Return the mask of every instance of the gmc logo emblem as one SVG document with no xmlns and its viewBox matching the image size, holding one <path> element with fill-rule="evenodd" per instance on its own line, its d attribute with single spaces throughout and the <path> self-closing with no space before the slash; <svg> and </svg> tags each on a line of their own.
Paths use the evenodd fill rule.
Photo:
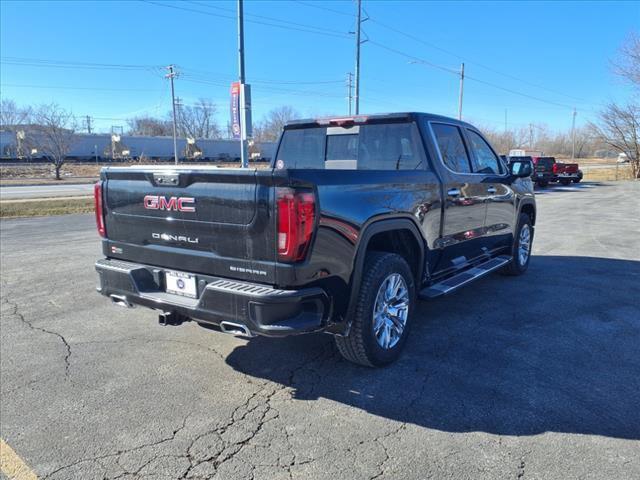
<svg viewBox="0 0 640 480">
<path fill-rule="evenodd" d="M 167 198 L 163 196 L 151 195 L 144 196 L 144 209 L 173 211 L 188 212 L 195 212 L 196 210 L 194 204 L 196 199 L 192 197 L 173 197 Z"/>
</svg>

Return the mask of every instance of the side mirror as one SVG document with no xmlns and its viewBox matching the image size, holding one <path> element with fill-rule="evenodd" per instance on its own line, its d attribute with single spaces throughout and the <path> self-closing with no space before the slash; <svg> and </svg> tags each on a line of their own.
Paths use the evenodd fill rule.
<svg viewBox="0 0 640 480">
<path fill-rule="evenodd" d="M 533 165 L 531 161 L 527 160 L 515 160 L 510 162 L 509 166 L 510 174 L 515 177 L 521 178 L 530 177 L 533 172 Z"/>
</svg>

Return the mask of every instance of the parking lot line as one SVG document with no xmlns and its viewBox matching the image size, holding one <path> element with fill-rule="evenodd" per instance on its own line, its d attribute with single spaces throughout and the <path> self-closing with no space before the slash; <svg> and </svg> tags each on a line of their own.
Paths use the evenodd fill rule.
<svg viewBox="0 0 640 480">
<path fill-rule="evenodd" d="M 38 480 L 37 476 L 24 462 L 8 444 L 4 440 L 0 438 L 0 471 L 11 480 Z"/>
</svg>

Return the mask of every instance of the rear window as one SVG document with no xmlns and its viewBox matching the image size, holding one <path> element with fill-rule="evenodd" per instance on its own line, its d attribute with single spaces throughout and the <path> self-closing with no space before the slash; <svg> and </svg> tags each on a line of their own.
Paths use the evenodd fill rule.
<svg viewBox="0 0 640 480">
<path fill-rule="evenodd" d="M 542 157 L 537 160 L 537 165 L 542 166 L 548 167 L 552 167 L 555 162 L 555 159 L 553 158 L 548 158 Z"/>
<path fill-rule="evenodd" d="M 325 169 L 397 170 L 402 170 L 423 168 L 426 163 L 425 156 L 417 127 L 414 122 L 404 123 L 372 124 L 348 127 L 321 127 L 285 130 L 276 158 L 279 168 L 302 169 L 306 168 Z"/>
<path fill-rule="evenodd" d="M 286 168 L 320 168 L 324 164 L 325 154 L 325 146 L 326 128 L 304 128 L 306 129 L 285 130 L 276 158 L 278 162 L 283 161 Z"/>
</svg>

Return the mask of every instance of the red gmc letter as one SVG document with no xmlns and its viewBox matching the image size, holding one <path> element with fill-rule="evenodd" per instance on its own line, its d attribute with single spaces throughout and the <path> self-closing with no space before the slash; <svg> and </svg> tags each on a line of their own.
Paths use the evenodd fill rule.
<svg viewBox="0 0 640 480">
<path fill-rule="evenodd" d="M 159 199 L 159 209 L 162 210 L 166 210 L 170 211 L 173 210 L 177 210 L 177 201 L 176 197 L 171 197 L 167 202 L 167 200 L 164 196 L 160 196 Z"/>
<path fill-rule="evenodd" d="M 196 200 L 192 197 L 179 197 L 177 203 L 177 207 L 179 211 L 184 212 L 195 212 L 196 210 L 194 206 L 189 206 L 185 204 L 194 204 Z"/>
<path fill-rule="evenodd" d="M 158 197 L 153 195 L 148 195 L 144 197 L 144 208 L 147 209 L 158 209 Z"/>
</svg>

